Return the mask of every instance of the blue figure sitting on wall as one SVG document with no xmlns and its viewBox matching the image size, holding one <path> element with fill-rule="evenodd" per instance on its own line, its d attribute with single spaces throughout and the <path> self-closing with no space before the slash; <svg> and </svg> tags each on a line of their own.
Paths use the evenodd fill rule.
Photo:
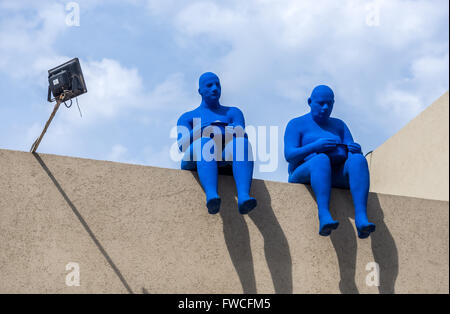
<svg viewBox="0 0 450 314">
<path fill-rule="evenodd" d="M 311 184 L 317 201 L 319 221 L 320 221 L 319 234 L 327 237 L 340 223 L 334 220 L 329 211 L 330 196 L 332 187 L 350 189 L 355 207 L 355 223 L 359 238 L 367 238 L 375 229 L 375 225 L 367 220 L 367 203 L 369 188 L 369 172 L 367 162 L 362 153 L 361 146 L 354 142 L 350 131 L 344 122 L 336 118 L 330 118 L 334 102 L 334 94 L 330 86 L 320 85 L 313 90 L 308 102 L 311 109 L 309 113 L 291 120 L 287 125 L 284 137 L 285 147 L 285 157 L 288 162 L 289 182 L 296 183 Z"/>
<path fill-rule="evenodd" d="M 236 107 L 222 106 L 219 101 L 221 94 L 221 85 L 217 75 L 208 71 L 200 76 L 198 91 L 202 98 L 200 106 L 193 110 L 185 113 L 180 117 L 177 123 L 178 131 L 178 144 L 180 151 L 185 152 L 181 165 L 184 170 L 197 170 L 199 179 L 206 195 L 206 205 L 210 214 L 217 214 L 220 209 L 221 200 L 218 194 L 218 167 L 231 165 L 234 178 L 236 184 L 238 200 L 238 209 L 241 214 L 246 214 L 256 207 L 257 200 L 249 195 L 252 181 L 253 167 L 253 156 L 250 144 L 244 130 L 245 122 L 242 112 Z"/>
</svg>

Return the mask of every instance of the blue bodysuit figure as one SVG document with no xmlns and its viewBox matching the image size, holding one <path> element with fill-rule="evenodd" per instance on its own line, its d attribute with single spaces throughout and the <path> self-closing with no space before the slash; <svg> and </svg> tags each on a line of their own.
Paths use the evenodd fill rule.
<svg viewBox="0 0 450 314">
<path fill-rule="evenodd" d="M 319 85 L 313 90 L 308 102 L 311 109 L 309 113 L 291 120 L 287 125 L 284 137 L 285 151 L 285 157 L 288 162 L 289 182 L 296 183 L 311 184 L 317 201 L 319 221 L 320 221 L 319 234 L 323 236 L 327 236 L 340 225 L 338 221 L 334 221 L 329 211 L 330 192 L 332 187 L 350 189 L 355 209 L 355 222 L 359 238 L 367 238 L 375 229 L 375 225 L 367 220 L 367 201 L 369 189 L 369 174 L 368 165 L 359 144 L 355 143 L 349 129 L 342 120 L 330 117 L 334 103 L 334 93 L 330 87 L 323 85 Z"/>
<path fill-rule="evenodd" d="M 241 214 L 246 214 L 257 206 L 256 199 L 249 195 L 251 186 L 254 162 L 250 144 L 244 130 L 245 122 L 242 112 L 237 107 L 229 107 L 221 105 L 219 101 L 221 94 L 221 86 L 218 76 L 210 71 L 201 75 L 199 79 L 199 87 L 198 91 L 202 98 L 201 104 L 194 110 L 184 113 L 177 122 L 178 132 L 178 146 L 185 154 L 180 167 L 186 170 L 193 170 L 197 169 L 200 182 L 206 194 L 206 206 L 210 214 L 216 214 L 220 209 L 221 200 L 218 194 L 218 168 L 227 165 L 231 165 L 237 190 L 238 202 L 238 209 Z"/>
</svg>

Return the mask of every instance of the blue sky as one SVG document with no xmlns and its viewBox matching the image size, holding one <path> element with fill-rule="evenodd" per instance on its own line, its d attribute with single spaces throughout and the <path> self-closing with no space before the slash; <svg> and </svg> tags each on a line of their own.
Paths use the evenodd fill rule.
<svg viewBox="0 0 450 314">
<path fill-rule="evenodd" d="M 259 172 L 259 160 L 255 166 L 255 177 L 281 181 L 287 181 L 287 166 L 282 154 L 284 129 L 289 120 L 308 111 L 307 99 L 313 87 L 319 84 L 331 85 L 337 97 L 332 116 L 344 119 L 365 152 L 375 149 L 446 91 L 449 84 L 449 13 L 448 0 L 393 0 L 363 1 L 237 0 L 219 1 L 179 0 L 77 1 L 80 9 L 80 26 L 69 26 L 66 22 L 68 1 L 28 1 L 0 0 L 0 148 L 27 151 L 38 135 L 54 106 L 46 101 L 47 70 L 74 57 L 79 57 L 89 92 L 78 99 L 84 117 L 80 118 L 77 108 L 61 107 L 39 148 L 38 152 L 173 168 L 180 166 L 168 157 L 173 140 L 169 135 L 179 116 L 185 111 L 195 108 L 201 102 L 196 87 L 199 75 L 206 71 L 218 73 L 222 84 L 221 104 L 238 106 L 244 113 L 248 126 L 278 126 L 278 169 L 273 172 Z"/>
</svg>

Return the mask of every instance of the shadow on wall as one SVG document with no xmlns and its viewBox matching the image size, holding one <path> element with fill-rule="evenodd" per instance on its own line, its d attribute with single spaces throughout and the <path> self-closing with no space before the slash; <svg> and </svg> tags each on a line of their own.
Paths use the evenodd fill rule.
<svg viewBox="0 0 450 314">
<path fill-rule="evenodd" d="M 264 239 L 264 248 L 266 260 L 272 277 L 275 293 L 293 293 L 292 274 L 292 261 L 287 239 L 274 213 L 271 203 L 271 198 L 264 181 L 254 179 L 253 184 L 254 197 L 258 200 L 258 206 L 248 215 L 261 233 Z M 222 198 L 222 204 L 220 214 L 223 221 L 224 238 L 233 264 L 239 277 L 244 293 L 257 293 L 256 282 L 248 227 L 243 217 L 238 213 L 236 191 L 233 178 L 227 177 L 228 183 L 234 187 L 220 189 L 224 184 L 219 184 L 219 192 Z M 339 286 L 341 293 L 359 293 L 355 281 L 357 245 L 356 233 L 349 218 L 354 218 L 354 211 L 350 193 L 336 193 L 332 201 L 331 210 L 334 218 L 340 221 L 340 226 L 330 237 L 338 258 L 341 279 Z M 369 193 L 368 204 L 368 218 L 375 223 L 377 227 L 376 231 L 370 236 L 373 255 L 380 268 L 380 280 L 379 293 L 384 294 L 395 292 L 395 283 L 398 273 L 398 251 L 394 240 L 384 221 L 384 216 L 378 197 L 375 193 Z M 97 238 L 47 166 L 37 153 L 33 153 L 34 157 L 46 173 L 105 258 L 129 293 L 133 292 L 125 279 Z M 196 172 L 191 172 L 199 184 L 200 184 Z M 307 185 L 309 191 L 314 198 L 311 187 Z M 143 287 L 143 293 L 149 293 Z"/>
<path fill-rule="evenodd" d="M 131 288 L 120 271 L 112 260 L 111 258 L 99 241 L 85 220 L 69 198 L 61 186 L 47 166 L 41 158 L 37 153 L 33 153 L 33 155 L 37 161 L 49 177 L 66 202 L 80 222 L 95 244 L 106 260 L 118 277 L 127 291 L 131 294 L 134 294 Z"/>
<path fill-rule="evenodd" d="M 275 293 L 289 294 L 293 292 L 292 275 L 292 261 L 287 239 L 275 215 L 271 205 L 271 198 L 264 182 L 259 180 L 254 180 L 252 186 L 253 196 L 258 200 L 258 205 L 248 216 L 254 222 L 264 239 L 264 250 L 266 259 L 272 279 Z M 219 213 L 223 221 L 223 227 L 225 242 L 227 247 L 233 264 L 239 277 L 243 289 L 243 293 L 248 294 L 253 294 L 257 293 L 255 274 L 251 249 L 249 230 L 247 225 L 242 215 L 238 213 L 237 204 L 237 195 L 233 178 L 222 178 L 219 179 L 219 193 L 222 200 L 221 209 Z M 230 180 L 228 183 L 234 188 L 220 188 L 225 186 L 223 179 Z M 201 186 L 196 172 L 191 172 L 197 181 Z M 206 214 L 206 206 L 204 209 Z"/>
<path fill-rule="evenodd" d="M 368 202 L 368 208 L 369 218 L 373 218 L 373 222 L 377 225 L 377 231 L 370 235 L 373 255 L 375 260 L 379 265 L 380 269 L 380 281 L 379 292 L 382 294 L 386 294 L 395 293 L 395 282 L 397 278 L 399 270 L 398 255 L 398 251 L 392 235 L 384 222 L 384 215 L 377 194 L 370 192 Z"/>
<path fill-rule="evenodd" d="M 354 219 L 354 209 L 350 192 L 345 193 L 337 193 L 333 195 L 330 210 L 334 218 L 340 222 L 339 228 L 332 233 L 330 238 L 336 252 L 338 260 L 340 272 L 340 281 L 339 286 L 341 293 L 348 294 L 355 294 L 359 293 L 355 281 L 356 264 L 357 254 L 357 241 L 366 241 L 369 239 L 357 240 L 356 232 L 349 218 Z M 380 285 L 378 288 L 380 294 L 391 294 L 395 293 L 395 283 L 398 273 L 398 251 L 394 240 L 384 221 L 384 214 L 379 202 L 378 197 L 375 193 L 369 193 L 368 202 L 368 214 L 369 220 L 376 224 L 376 231 L 370 235 L 372 251 L 376 263 L 378 263 L 380 271 Z M 316 199 L 310 185 L 306 185 L 313 198 Z"/>
</svg>

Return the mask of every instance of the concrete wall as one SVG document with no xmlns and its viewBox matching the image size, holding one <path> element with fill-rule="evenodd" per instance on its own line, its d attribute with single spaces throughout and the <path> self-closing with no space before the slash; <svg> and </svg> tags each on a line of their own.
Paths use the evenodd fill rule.
<svg viewBox="0 0 450 314">
<path fill-rule="evenodd" d="M 378 148 L 368 157 L 371 173 L 371 191 L 381 193 L 416 197 L 429 199 L 449 201 L 449 92 L 443 95 L 396 134 Z"/>
<path fill-rule="evenodd" d="M 356 237 L 349 191 L 333 190 L 332 208 L 341 225 L 330 238 L 319 237 L 316 204 L 307 186 L 258 180 L 254 180 L 252 188 L 259 205 L 249 216 L 238 215 L 233 177 L 221 177 L 219 184 L 224 206 L 218 215 L 209 215 L 204 205 L 204 194 L 193 172 L 49 155 L 35 155 L 24 152 L 0 150 L 0 293 L 89 293 L 243 293 L 357 293 L 449 293 L 449 202 L 438 201 L 370 193 L 369 216 L 377 225 L 377 230 L 369 239 L 361 240 Z M 81 286 L 67 287 L 64 280 L 69 272 L 64 267 L 70 262 L 80 263 Z M 366 286 L 366 264 L 376 261 L 380 266 L 380 287 Z"/>
</svg>

